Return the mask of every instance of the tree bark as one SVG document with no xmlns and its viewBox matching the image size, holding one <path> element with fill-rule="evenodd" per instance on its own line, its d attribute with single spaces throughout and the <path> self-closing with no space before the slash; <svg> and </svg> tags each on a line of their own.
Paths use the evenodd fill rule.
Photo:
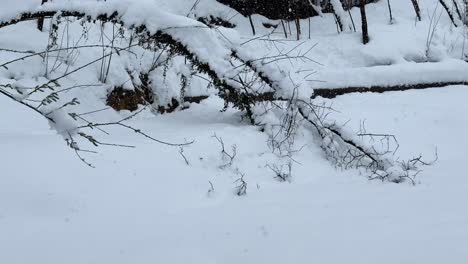
<svg viewBox="0 0 468 264">
<path fill-rule="evenodd" d="M 343 9 L 342 6 L 341 1 L 340 3 L 337 3 L 333 1 L 333 2 L 330 3 L 333 15 L 335 16 L 336 21 L 339 31 L 339 32 L 343 32 L 345 30 L 344 26 L 344 22 L 343 19 L 340 14 L 342 14 L 337 10 L 339 9 Z M 338 5 L 339 4 L 339 7 Z"/>
<path fill-rule="evenodd" d="M 380 93 L 396 91 L 400 91 L 415 90 L 435 88 L 441 88 L 449 86 L 458 85 L 468 85 L 468 82 L 454 81 L 456 82 L 445 82 L 425 83 L 401 85 L 387 86 L 356 87 L 332 88 L 333 89 L 323 88 L 314 89 L 314 93 L 312 98 L 320 97 L 332 99 L 338 96 L 347 94 L 352 93 L 363 93 L 367 92 L 376 93 Z"/>
<path fill-rule="evenodd" d="M 417 0 L 411 0 L 416 14 L 418 21 L 421 21 L 421 14 L 418 2 Z"/>
<path fill-rule="evenodd" d="M 253 35 L 256 35 L 256 32 L 255 27 L 253 23 L 252 17 L 250 15 L 248 16 L 252 31 Z"/>
<path fill-rule="evenodd" d="M 390 24 L 393 24 L 393 18 L 391 6 L 390 0 L 387 0 L 388 10 L 389 10 Z"/>
<path fill-rule="evenodd" d="M 460 20 L 463 21 L 463 15 L 457 2 L 457 0 L 452 0 L 453 4 L 454 4 L 455 10 Z M 465 11 L 468 12 L 468 10 Z"/>
<path fill-rule="evenodd" d="M 301 31 L 301 27 L 299 18 L 295 19 L 296 28 L 297 40 L 300 40 Z"/>
<path fill-rule="evenodd" d="M 44 19 L 44 17 L 42 17 L 38 19 L 37 22 L 37 27 L 39 31 L 43 31 Z M 42 5 L 48 1 L 49 0 L 42 0 L 41 5 Z"/>
<path fill-rule="evenodd" d="M 365 8 L 366 1 L 365 0 L 361 0 L 360 3 L 360 9 L 362 25 L 362 32 L 363 44 L 367 44 L 369 41 L 368 26 L 367 22 L 367 18 Z"/>
<path fill-rule="evenodd" d="M 455 27 L 459 27 L 458 26 L 456 22 L 455 18 L 449 6 L 447 6 L 446 2 L 443 0 L 439 0 L 440 3 L 445 10 L 449 17 L 452 23 Z"/>
</svg>

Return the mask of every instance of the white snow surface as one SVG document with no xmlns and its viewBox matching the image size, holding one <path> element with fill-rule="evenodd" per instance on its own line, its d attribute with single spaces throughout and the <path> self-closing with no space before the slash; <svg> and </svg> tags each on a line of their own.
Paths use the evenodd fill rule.
<svg viewBox="0 0 468 264">
<path fill-rule="evenodd" d="M 195 139 L 195 143 L 184 151 L 191 165 L 186 165 L 176 150 L 113 130 L 112 141 L 129 141 L 139 146 L 134 150 L 103 148 L 92 160 L 98 168 L 88 168 L 72 155 L 60 138 L 50 131 L 44 121 L 18 105 L 0 97 L 2 126 L 0 132 L 2 171 L 0 179 L 0 259 L 2 263 L 237 263 L 377 263 L 464 263 L 468 257 L 468 216 L 466 208 L 468 197 L 468 183 L 466 171 L 468 141 L 462 137 L 468 132 L 466 120 L 468 90 L 464 86 L 444 89 L 342 96 L 334 101 L 336 107 L 355 119 L 366 119 L 370 127 L 399 135 L 402 156 L 417 150 L 430 157 L 437 145 L 440 160 L 417 176 L 420 183 L 416 185 L 370 182 L 354 171 L 343 172 L 333 169 L 314 145 L 309 145 L 297 158 L 301 165 L 295 166 L 292 183 L 279 183 L 265 166 L 272 159 L 266 146 L 266 136 L 251 127 L 238 124 L 238 116 L 235 110 L 220 114 L 216 105 L 222 103 L 214 99 L 183 112 L 159 117 L 146 116 L 133 123 L 165 140 Z M 245 175 L 248 186 L 247 195 L 239 198 L 233 193 L 238 176 L 233 171 L 217 169 L 223 163 L 219 155 L 219 145 L 211 136 L 215 131 L 228 145 L 237 144 L 239 159 L 234 163 Z M 210 180 L 215 190 L 209 195 Z"/>
<path fill-rule="evenodd" d="M 316 103 L 331 104 L 336 111 L 329 116 L 353 133 L 365 122 L 368 131 L 395 134 L 398 138 L 400 147 L 395 155 L 403 160 L 421 155 L 429 162 L 437 149 L 438 159 L 434 165 L 426 167 L 416 178 L 416 185 L 370 181 L 357 170 L 339 171 L 325 158 L 314 135 L 304 128 L 300 130 L 295 144 L 304 148 L 295 154 L 291 181 L 279 182 L 267 165 L 284 165 L 284 160 L 273 154 L 267 144 L 268 136 L 249 124 L 235 108 L 222 112 L 223 102 L 202 78 L 193 78 L 185 95 L 212 95 L 209 99 L 172 114 L 156 115 L 147 110 L 127 122 L 158 139 L 170 142 L 195 141 L 182 149 L 187 165 L 178 148 L 159 144 L 116 127 L 105 128 L 109 135 L 96 132 L 95 137 L 102 142 L 133 145 L 137 148 L 98 147 L 96 153 L 83 156 L 97 168 L 84 165 L 59 135 L 73 126 L 67 112 L 55 113 L 54 118 L 63 119 L 54 131 L 43 117 L 0 94 L 0 264 L 69 264 L 110 263 L 114 264 L 177 263 L 385 263 L 464 264 L 468 262 L 468 181 L 466 170 L 468 142 L 467 111 L 468 86 L 453 86 L 442 88 L 379 94 L 351 94 L 331 99 L 317 98 Z M 185 42 L 188 48 L 200 55 L 222 75 L 229 76 L 229 57 L 232 48 L 245 58 L 255 59 L 291 51 L 293 57 L 309 50 L 306 59 L 281 60 L 265 66 L 272 78 L 287 87 L 300 84 L 301 98 L 309 97 L 315 88 L 365 87 L 423 83 L 468 81 L 466 27 L 454 28 L 436 0 L 420 0 L 423 20 L 416 23 L 410 0 L 392 0 L 394 23 L 389 23 L 386 0 L 367 6 L 371 42 L 362 46 L 360 33 L 349 30 L 338 35 L 332 14 L 311 18 L 310 40 L 307 20 L 301 21 L 303 34 L 300 41 L 295 41 L 294 25 L 287 41 L 280 25 L 273 33 L 261 23 L 280 23 L 257 15 L 252 17 L 260 39 L 253 41 L 248 19 L 213 0 L 202 0 L 192 12 L 193 0 L 134 0 L 83 1 L 57 0 L 40 8 L 38 0 L 2 0 L 0 7 L 0 22 L 16 17 L 19 12 L 43 10 L 78 10 L 91 14 L 118 11 L 125 25 L 145 24 L 151 32 L 163 30 Z M 138 71 L 151 63 L 152 55 L 138 47 L 113 58 L 107 81 L 103 85 L 99 80 L 100 63 L 96 63 L 60 80 L 61 88 L 87 83 L 83 89 L 73 89 L 60 94 L 59 106 L 77 96 L 81 104 L 66 109 L 80 114 L 104 108 L 107 93 L 114 85 L 132 90 L 126 70 Z M 0 85 L 9 85 L 22 92 L 46 82 L 43 60 L 37 56 L 0 68 Z M 36 31 L 35 20 L 0 29 L 0 49 L 43 51 L 48 41 L 48 33 Z M 181 56 L 170 61 L 166 78 L 161 78 L 162 69 L 157 69 L 150 77 L 155 85 L 156 101 L 162 105 L 182 95 L 179 88 L 180 76 L 190 72 Z M 77 57 L 68 65 L 59 65 L 49 77 L 59 77 L 65 70 L 73 70 L 103 54 L 101 48 L 89 48 L 72 55 Z M 208 28 L 192 18 L 210 15 L 218 16 L 237 24 L 236 29 Z M 130 115 L 128 111 L 117 112 L 109 109 L 88 117 L 92 121 L 114 121 Z M 236 145 L 237 154 L 232 165 L 222 169 L 226 163 L 214 134 L 222 138 L 228 151 Z M 85 45 L 79 36 L 83 28 L 71 22 L 69 42 Z M 247 195 L 239 197 L 234 193 L 242 172 L 247 183 Z M 25 55 L 0 50 L 0 64 Z M 431 17 L 441 17 L 430 42 L 427 37 L 431 30 Z M 99 39 L 98 27 L 89 28 L 90 43 Z M 43 99 L 38 95 L 28 96 L 17 93 L 15 99 Z M 351 12 L 359 30 L 359 10 L 355 7 Z M 56 62 L 52 61 L 46 65 L 54 69 Z M 112 34 L 112 27 L 105 27 L 107 34 Z M 125 47 L 128 43 L 122 42 L 116 46 Z"/>
</svg>

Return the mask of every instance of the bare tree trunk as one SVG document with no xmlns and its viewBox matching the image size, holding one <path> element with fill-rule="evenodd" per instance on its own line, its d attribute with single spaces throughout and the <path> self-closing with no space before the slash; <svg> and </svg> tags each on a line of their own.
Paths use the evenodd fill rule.
<svg viewBox="0 0 468 264">
<path fill-rule="evenodd" d="M 253 35 L 256 35 L 255 27 L 253 23 L 252 17 L 250 15 L 249 17 L 249 21 L 252 29 Z"/>
<path fill-rule="evenodd" d="M 340 17 L 334 12 L 333 14 L 334 14 L 336 24 L 337 28 L 337 32 L 339 33 L 343 32 L 343 25 Z"/>
<path fill-rule="evenodd" d="M 351 6 L 352 8 L 350 1 L 351 0 L 347 0 L 347 11 L 350 18 L 350 22 L 351 21 L 354 32 L 356 32 L 356 28 L 353 17 L 351 13 Z"/>
<path fill-rule="evenodd" d="M 366 1 L 364 0 L 360 0 L 360 9 L 362 24 L 362 30 L 363 44 L 367 44 L 369 41 L 368 27 L 366 14 L 365 7 Z"/>
<path fill-rule="evenodd" d="M 453 3 L 457 14 L 460 20 L 463 21 L 463 16 L 461 11 L 457 2 L 457 0 L 452 0 Z"/>
<path fill-rule="evenodd" d="M 281 22 L 285 37 L 286 38 L 288 38 L 287 32 L 286 28 L 284 24 L 284 22 L 281 18 Z"/>
<path fill-rule="evenodd" d="M 333 1 L 331 3 L 332 11 L 335 17 L 337 25 L 339 29 L 339 30 L 337 31 L 342 32 L 346 29 L 344 27 L 344 23 L 343 19 L 345 19 L 341 17 L 341 11 L 340 13 L 338 9 L 343 9 L 342 6 L 341 2 L 337 2 Z"/>
<path fill-rule="evenodd" d="M 463 15 L 463 19 L 462 19 L 464 23 L 464 24 L 468 26 L 468 0 L 464 0 L 464 4 L 463 2 L 464 7 L 462 8 L 464 8 L 463 11 L 464 9 Z"/>
<path fill-rule="evenodd" d="M 420 8 L 418 2 L 418 0 L 411 0 L 414 8 L 415 10 L 415 11 L 418 21 L 421 21 L 421 15 Z"/>
<path fill-rule="evenodd" d="M 390 20 L 390 24 L 393 24 L 393 19 L 391 5 L 390 0 L 387 0 L 388 7 Z"/>
<path fill-rule="evenodd" d="M 297 40 L 300 40 L 301 30 L 300 22 L 299 18 L 296 18 L 295 21 L 296 26 Z"/>
<path fill-rule="evenodd" d="M 446 11 L 446 12 L 448 15 L 452 23 L 455 27 L 459 27 L 458 26 L 456 22 L 456 20 L 452 12 L 452 11 L 449 6 L 447 6 L 446 2 L 443 0 L 439 0 L 439 1 L 442 6 Z"/>
<path fill-rule="evenodd" d="M 40 17 L 37 21 L 37 27 L 39 31 L 43 31 L 44 20 L 43 16 L 41 19 Z M 49 0 L 42 0 L 41 5 L 47 2 Z"/>
</svg>

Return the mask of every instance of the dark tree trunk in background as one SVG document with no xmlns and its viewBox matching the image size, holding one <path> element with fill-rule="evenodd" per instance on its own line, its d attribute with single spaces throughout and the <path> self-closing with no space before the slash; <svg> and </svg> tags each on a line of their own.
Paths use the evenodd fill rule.
<svg viewBox="0 0 468 264">
<path fill-rule="evenodd" d="M 231 7 L 237 10 L 237 11 L 245 16 L 248 16 L 254 14 L 258 14 L 262 15 L 271 19 L 283 19 L 289 21 L 291 21 L 297 18 L 305 18 L 314 16 L 319 15 L 312 8 L 308 0 L 298 0 L 294 1 L 290 0 L 218 0 L 218 1 Z"/>
<path fill-rule="evenodd" d="M 253 35 L 256 35 L 256 32 L 255 27 L 253 23 L 251 15 L 248 16 L 252 31 Z"/>
<path fill-rule="evenodd" d="M 343 23 L 340 16 L 333 10 L 333 15 L 334 13 L 335 20 L 337 24 L 338 30 L 338 32 L 342 32 L 344 30 Z"/>
<path fill-rule="evenodd" d="M 387 0 L 387 2 L 389 13 L 390 22 L 392 25 L 393 21 L 393 18 L 391 6 L 390 0 Z"/>
<path fill-rule="evenodd" d="M 296 26 L 297 40 L 300 40 L 301 30 L 300 20 L 298 19 L 296 19 L 295 22 Z"/>
<path fill-rule="evenodd" d="M 219 2 L 229 6 L 235 9 L 244 16 L 248 16 L 254 14 L 259 14 L 271 19 L 282 19 L 288 21 L 292 21 L 296 19 L 303 19 L 319 15 L 317 10 L 312 7 L 309 0 L 216 0 Z M 333 8 L 329 0 L 324 0 L 316 1 L 312 0 L 312 3 L 317 3 L 317 5 L 321 7 L 323 13 L 333 13 Z M 346 3 L 344 8 L 346 9 L 360 5 L 360 0 L 341 0 L 342 3 Z M 365 0 L 366 4 L 374 2 L 378 0 Z"/>
<path fill-rule="evenodd" d="M 449 17 L 453 25 L 456 27 L 458 26 L 456 22 L 452 11 L 450 7 L 446 5 L 445 1 L 441 0 L 439 0 L 440 3 L 445 10 Z"/>
<path fill-rule="evenodd" d="M 415 11 L 418 21 L 421 21 L 421 14 L 419 5 L 417 0 L 411 0 L 414 8 L 415 10 Z"/>
<path fill-rule="evenodd" d="M 43 31 L 44 19 L 45 18 L 39 18 L 37 21 L 37 26 L 38 30 Z M 42 0 L 41 5 L 47 2 L 49 0 Z"/>
<path fill-rule="evenodd" d="M 457 0 L 452 0 L 455 10 L 460 20 L 463 21 L 463 15 L 459 6 L 457 2 Z M 468 12 L 468 10 L 465 11 Z"/>
<path fill-rule="evenodd" d="M 362 32 L 363 44 L 367 44 L 369 41 L 368 27 L 366 13 L 365 8 L 365 4 L 366 4 L 365 0 L 361 0 L 360 5 L 360 9 L 362 24 Z"/>
</svg>

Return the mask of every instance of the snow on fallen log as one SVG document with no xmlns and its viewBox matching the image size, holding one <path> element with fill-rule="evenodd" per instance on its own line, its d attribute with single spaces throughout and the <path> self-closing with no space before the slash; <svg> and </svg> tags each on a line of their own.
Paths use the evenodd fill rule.
<svg viewBox="0 0 468 264">
<path fill-rule="evenodd" d="M 439 62 L 413 63 L 405 63 L 386 66 L 363 67 L 357 68 L 335 69 L 326 69 L 318 72 L 314 78 L 319 81 L 310 84 L 314 90 L 319 89 L 336 89 L 354 87 L 370 88 L 377 87 L 399 87 L 425 85 L 443 83 L 461 83 L 468 82 L 468 63 L 461 60 L 450 59 Z"/>
</svg>

